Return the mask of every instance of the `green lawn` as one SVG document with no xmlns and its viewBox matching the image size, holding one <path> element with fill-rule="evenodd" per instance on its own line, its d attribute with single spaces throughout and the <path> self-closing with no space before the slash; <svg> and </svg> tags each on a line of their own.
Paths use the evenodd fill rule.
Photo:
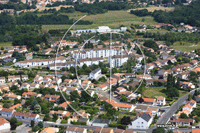
<svg viewBox="0 0 200 133">
<path fill-rule="evenodd" d="M 155 98 L 155 96 L 162 96 L 166 98 L 167 98 L 166 93 L 165 95 L 164 90 L 167 88 L 165 87 L 149 87 L 145 89 L 144 94 L 143 92 L 144 97 L 153 98 Z M 188 92 L 180 90 L 179 91 L 179 97 L 181 97 L 188 93 Z"/>
<path fill-rule="evenodd" d="M 110 27 L 111 28 L 119 28 L 120 25 L 130 26 L 132 23 L 135 24 L 141 24 L 143 23 L 148 25 L 151 24 L 156 24 L 156 23 L 153 19 L 153 17 L 149 16 L 143 17 L 139 17 L 132 14 L 131 14 L 125 10 L 126 11 L 123 10 L 119 11 L 109 11 L 106 13 L 105 14 L 89 15 L 85 14 L 87 13 L 76 12 L 72 13 L 63 13 L 67 15 L 68 15 L 70 19 L 74 18 L 76 20 L 80 18 L 85 15 L 87 15 L 84 19 L 82 20 L 86 20 L 91 21 L 94 23 L 91 25 L 77 25 L 76 24 L 75 29 L 85 29 L 94 28 L 98 28 L 98 26 L 105 26 L 105 25 Z M 44 30 L 55 29 L 67 29 L 72 25 L 43 25 L 42 27 Z M 144 22 L 142 22 L 142 20 L 144 17 Z"/>
<path fill-rule="evenodd" d="M 175 42 L 172 46 L 174 49 L 183 51 L 187 51 L 188 52 L 192 50 L 200 49 L 200 43 L 196 44 L 187 42 Z M 191 46 L 193 45 L 198 45 L 196 46 Z"/>
<path fill-rule="evenodd" d="M 0 42 L 0 47 L 4 47 L 4 48 L 12 46 L 12 42 Z"/>
<path fill-rule="evenodd" d="M 164 87 L 149 87 L 145 89 L 144 94 L 143 92 L 144 97 L 155 98 L 155 96 L 160 96 L 167 97 L 165 93 L 163 93 L 163 90 L 166 88 Z"/>
</svg>

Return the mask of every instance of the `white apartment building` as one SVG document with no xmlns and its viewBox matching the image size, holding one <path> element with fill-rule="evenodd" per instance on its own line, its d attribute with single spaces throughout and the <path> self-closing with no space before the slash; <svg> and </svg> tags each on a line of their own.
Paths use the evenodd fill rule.
<svg viewBox="0 0 200 133">
<path fill-rule="evenodd" d="M 33 60 L 28 60 L 17 62 L 13 65 L 16 67 L 20 67 L 23 68 L 30 67 L 45 66 L 49 65 L 50 64 L 54 64 L 55 62 L 58 63 L 65 63 L 66 62 L 65 57 L 61 56 L 59 58 L 58 56 L 56 60 L 56 58 L 51 59 L 47 59 Z"/>
</svg>

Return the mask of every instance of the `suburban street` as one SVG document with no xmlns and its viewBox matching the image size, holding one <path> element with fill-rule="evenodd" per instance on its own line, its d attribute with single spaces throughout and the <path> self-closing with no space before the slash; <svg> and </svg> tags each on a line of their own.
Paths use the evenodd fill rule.
<svg viewBox="0 0 200 133">
<path fill-rule="evenodd" d="M 191 91 L 187 94 L 180 98 L 175 102 L 173 104 L 169 109 L 169 110 L 164 113 L 161 117 L 161 118 L 158 119 L 157 124 L 167 124 L 168 121 L 173 115 L 176 111 L 177 110 L 178 110 L 181 105 L 185 103 L 184 102 L 188 99 L 188 95 L 190 94 L 193 95 L 195 91 L 196 90 L 193 90 Z M 147 132 L 148 133 L 152 133 L 152 130 L 156 128 L 156 124 L 154 127 L 148 129 Z M 197 90 L 199 91 L 199 87 Z"/>
</svg>

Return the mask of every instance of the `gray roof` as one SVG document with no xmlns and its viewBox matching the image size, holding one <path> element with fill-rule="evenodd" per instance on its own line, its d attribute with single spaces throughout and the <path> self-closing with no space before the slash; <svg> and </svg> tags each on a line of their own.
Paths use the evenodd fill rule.
<svg viewBox="0 0 200 133">
<path fill-rule="evenodd" d="M 100 70 L 102 69 L 98 68 L 94 70 L 90 73 L 94 73 L 94 74 Z"/>
<path fill-rule="evenodd" d="M 104 124 L 102 123 L 108 124 L 112 121 L 108 119 L 96 119 L 92 122 L 95 123 L 101 123 Z"/>
<path fill-rule="evenodd" d="M 139 117 L 143 119 L 148 122 L 151 118 L 151 116 L 150 115 L 146 113 L 142 113 Z M 138 119 L 137 115 L 133 120 L 134 122 L 137 118 Z"/>
<path fill-rule="evenodd" d="M 89 120 L 86 118 L 80 118 L 76 121 L 79 122 L 87 122 Z"/>
</svg>

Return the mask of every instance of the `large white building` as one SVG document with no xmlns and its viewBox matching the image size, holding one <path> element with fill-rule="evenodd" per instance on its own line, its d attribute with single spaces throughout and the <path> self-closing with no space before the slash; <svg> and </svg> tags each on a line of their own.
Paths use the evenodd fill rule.
<svg viewBox="0 0 200 133">
<path fill-rule="evenodd" d="M 98 78 L 98 76 L 99 78 L 101 74 L 101 70 L 102 69 L 98 68 L 96 69 L 89 74 L 89 78 L 92 79 L 93 79 L 97 80 Z"/>
<path fill-rule="evenodd" d="M 81 67 L 85 64 L 88 66 L 95 65 L 93 64 L 97 65 L 101 62 L 105 61 L 104 60 L 103 58 L 89 58 L 85 59 L 78 59 L 76 63 L 76 61 L 69 61 L 65 63 L 57 63 L 55 68 L 55 64 L 49 64 L 48 66 L 49 70 L 59 70 L 63 68 L 67 68 L 69 69 L 71 67 L 75 67 L 76 65 L 80 67 Z"/>
<path fill-rule="evenodd" d="M 79 52 L 80 51 L 73 51 L 71 52 L 72 58 L 77 59 L 75 58 L 80 59 L 92 58 L 107 57 L 116 55 L 120 55 L 122 54 L 120 53 L 125 54 L 121 52 L 121 50 L 114 49 L 102 48 L 98 48 L 94 49 L 83 49 L 83 50 Z"/>
<path fill-rule="evenodd" d="M 6 131 L 10 130 L 11 126 L 10 127 L 10 122 L 9 122 L 5 119 L 4 118 L 0 118 L 0 132 Z"/>
<path fill-rule="evenodd" d="M 99 26 L 97 30 L 97 32 L 101 32 L 99 33 L 104 32 L 111 32 L 111 29 L 107 26 Z"/>
<path fill-rule="evenodd" d="M 130 129 L 148 129 L 153 120 L 153 117 L 151 112 L 142 112 L 140 113 L 134 117 L 132 122 L 130 123 L 132 124 L 127 127 Z"/>
<path fill-rule="evenodd" d="M 118 55 L 114 56 L 110 57 L 112 58 L 108 58 L 108 62 L 109 62 L 112 68 L 117 67 L 119 67 L 123 65 L 123 63 L 127 62 L 130 56 L 128 55 Z M 110 62 L 111 60 L 111 64 Z"/>
<path fill-rule="evenodd" d="M 61 56 L 59 58 L 58 56 L 56 60 L 56 58 L 51 59 L 47 59 L 33 60 L 28 60 L 16 62 L 14 65 L 15 67 L 19 67 L 23 68 L 32 67 L 42 66 L 46 66 L 50 64 L 54 64 L 55 62 L 58 63 L 64 63 L 66 62 L 65 57 Z"/>
</svg>

